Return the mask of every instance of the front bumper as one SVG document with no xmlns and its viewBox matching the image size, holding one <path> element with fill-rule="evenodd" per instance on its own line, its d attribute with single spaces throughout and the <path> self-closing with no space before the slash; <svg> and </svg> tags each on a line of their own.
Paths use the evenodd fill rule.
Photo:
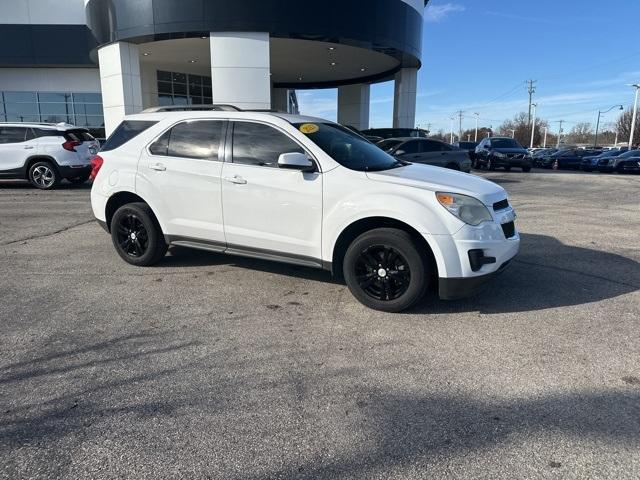
<svg viewBox="0 0 640 480">
<path fill-rule="evenodd" d="M 486 284 L 505 270 L 510 265 L 511 259 L 504 263 L 495 271 L 484 275 L 467 278 L 439 278 L 439 298 L 443 300 L 457 300 L 474 296 L 481 292 Z"/>
</svg>

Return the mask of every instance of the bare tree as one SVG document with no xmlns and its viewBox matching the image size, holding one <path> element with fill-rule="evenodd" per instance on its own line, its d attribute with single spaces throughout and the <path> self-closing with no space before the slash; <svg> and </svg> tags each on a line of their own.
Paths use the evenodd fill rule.
<svg viewBox="0 0 640 480">
<path fill-rule="evenodd" d="M 630 108 L 624 112 L 620 115 L 616 123 L 616 127 L 619 135 L 619 142 L 627 142 L 630 136 L 632 119 L 632 109 Z M 638 118 L 636 122 L 634 137 L 634 142 L 640 142 L 640 118 Z"/>
<path fill-rule="evenodd" d="M 514 138 L 522 145 L 526 147 L 530 145 L 532 125 L 528 125 L 528 114 L 525 112 L 521 112 L 512 119 L 505 121 L 499 128 L 500 135 L 511 136 L 513 131 Z M 534 146 L 541 146 L 543 142 L 543 131 L 545 127 L 548 127 L 548 123 L 545 119 L 538 118 L 536 121 L 536 128 L 534 138 Z"/>
<path fill-rule="evenodd" d="M 593 143 L 594 138 L 594 131 L 591 123 L 585 122 L 580 122 L 575 125 L 568 134 L 566 139 L 567 143 L 576 144 L 588 144 Z"/>
</svg>

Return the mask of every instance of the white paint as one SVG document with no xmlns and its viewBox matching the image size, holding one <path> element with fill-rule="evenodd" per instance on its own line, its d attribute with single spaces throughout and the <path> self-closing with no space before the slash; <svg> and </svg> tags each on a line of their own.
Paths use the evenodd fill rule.
<svg viewBox="0 0 640 480">
<path fill-rule="evenodd" d="M 85 0 L 0 0 L 0 24 L 45 24 L 68 25 L 86 25 Z"/>
<path fill-rule="evenodd" d="M 350 125 L 360 130 L 364 130 L 369 128 L 370 99 L 370 85 L 366 84 L 358 84 L 354 85 L 343 86 L 338 88 L 338 106 L 337 115 L 338 123 L 345 125 Z"/>
<path fill-rule="evenodd" d="M 87 92 L 96 93 L 101 91 L 100 77 L 98 68 L 1 68 L 0 73 L 0 91 L 26 91 L 49 92 Z"/>
<path fill-rule="evenodd" d="M 110 135 L 125 116 L 140 112 L 143 108 L 141 79 L 138 46 L 124 42 L 120 42 L 103 47 L 98 51 L 100 68 L 100 75 L 102 91 L 106 136 Z"/>
<path fill-rule="evenodd" d="M 238 32 L 216 33 L 212 32 L 210 40 L 211 70 L 213 93 L 213 103 L 232 104 L 241 108 L 252 109 L 271 109 L 270 51 L 269 34 L 262 32 Z"/>
<path fill-rule="evenodd" d="M 400 70 L 395 77 L 393 128 L 415 128 L 417 89 L 417 69 L 413 68 L 406 68 Z"/>
</svg>

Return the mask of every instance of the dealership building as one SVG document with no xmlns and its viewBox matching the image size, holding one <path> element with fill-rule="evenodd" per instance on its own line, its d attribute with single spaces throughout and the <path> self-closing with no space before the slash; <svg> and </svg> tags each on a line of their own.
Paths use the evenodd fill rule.
<svg viewBox="0 0 640 480">
<path fill-rule="evenodd" d="M 0 121 L 19 122 L 65 122 L 89 128 L 98 136 L 108 135 L 124 116 L 154 106 L 200 104 L 232 104 L 244 109 L 273 109 L 292 112 L 297 110 L 296 89 L 338 88 L 338 121 L 364 130 L 369 124 L 370 84 L 395 80 L 393 127 L 413 127 L 415 122 L 417 72 L 421 65 L 423 14 L 427 0 L 328 0 L 312 3 L 289 0 L 0 0 Z"/>
</svg>

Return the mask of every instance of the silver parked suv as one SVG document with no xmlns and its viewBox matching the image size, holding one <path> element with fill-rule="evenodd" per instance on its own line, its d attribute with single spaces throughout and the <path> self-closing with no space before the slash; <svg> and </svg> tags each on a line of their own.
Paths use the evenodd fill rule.
<svg viewBox="0 0 640 480">
<path fill-rule="evenodd" d="M 66 124 L 54 124 L 0 123 L 0 179 L 28 179 L 34 187 L 41 189 L 51 189 L 65 179 L 75 184 L 81 184 L 88 180 L 91 171 L 90 160 L 99 150 L 99 144 L 87 130 Z"/>
</svg>

